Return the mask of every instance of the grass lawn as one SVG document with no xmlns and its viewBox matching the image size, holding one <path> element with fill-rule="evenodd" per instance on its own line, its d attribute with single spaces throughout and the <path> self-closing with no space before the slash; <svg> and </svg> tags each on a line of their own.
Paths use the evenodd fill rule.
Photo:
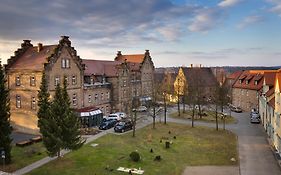
<svg viewBox="0 0 281 175">
<path fill-rule="evenodd" d="M 239 163 L 229 160 L 234 157 L 237 161 L 237 140 L 235 135 L 228 131 L 217 131 L 211 128 L 201 127 L 191 128 L 190 126 L 171 123 L 165 124 L 157 124 L 155 129 L 150 125 L 136 132 L 136 136 L 134 139 L 131 132 L 121 135 L 109 134 L 100 138 L 93 142 L 100 145 L 92 148 L 91 143 L 83 146 L 80 150 L 72 152 L 57 160 L 53 161 L 42 167 L 34 170 L 30 174 L 50 175 L 51 174 L 67 174 L 100 175 L 129 174 L 115 170 L 119 167 L 138 168 L 144 169 L 146 175 L 154 175 L 158 174 L 165 175 L 180 175 L 187 165 L 236 165 Z M 136 163 L 130 160 L 129 153 L 136 150 L 141 154 L 141 161 Z M 161 144 L 160 139 L 167 139 L 173 142 L 169 149 L 165 149 L 165 140 L 163 140 Z M 153 160 L 157 154 L 161 156 L 162 160 L 158 162 Z M 152 147 L 153 153 L 149 152 Z"/>
<path fill-rule="evenodd" d="M 201 120 L 196 112 L 195 115 L 195 121 L 199 121 L 212 122 L 216 122 L 215 113 L 214 111 L 203 111 L 208 115 L 206 116 L 202 116 Z M 182 115 L 178 116 L 178 112 L 173 112 L 175 113 L 170 114 L 170 117 L 182 119 L 191 119 L 192 115 L 192 111 L 190 110 L 186 110 L 185 114 L 181 109 L 181 114 Z M 229 115 L 227 115 L 226 120 L 225 119 L 226 124 L 236 123 L 237 122 L 235 118 Z M 223 119 L 222 121 L 221 117 L 218 117 L 218 121 L 219 123 L 223 123 Z"/>
<path fill-rule="evenodd" d="M 12 172 L 24 167 L 30 164 L 47 156 L 46 151 L 41 141 L 41 143 L 35 143 L 31 145 L 24 147 L 20 147 L 14 146 L 13 145 L 11 155 L 12 153 L 12 163 L 8 165 L 4 166 L 6 167 L 4 169 L 2 165 L 0 165 L 0 170 L 7 172 Z"/>
</svg>

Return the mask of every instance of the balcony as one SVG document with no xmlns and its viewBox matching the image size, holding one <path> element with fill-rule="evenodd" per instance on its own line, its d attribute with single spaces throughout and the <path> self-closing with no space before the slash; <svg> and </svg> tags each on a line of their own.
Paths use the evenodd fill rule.
<svg viewBox="0 0 281 175">
<path fill-rule="evenodd" d="M 91 84 L 89 83 L 84 83 L 84 89 L 91 88 L 110 88 L 111 87 L 111 83 L 107 82 L 102 83 L 100 82 L 96 82 Z"/>
</svg>

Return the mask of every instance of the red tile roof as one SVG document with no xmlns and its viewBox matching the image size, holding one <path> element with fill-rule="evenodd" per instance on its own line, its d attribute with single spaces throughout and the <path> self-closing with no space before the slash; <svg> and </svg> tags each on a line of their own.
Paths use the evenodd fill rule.
<svg viewBox="0 0 281 175">
<path fill-rule="evenodd" d="M 265 72 L 264 74 L 265 84 L 269 86 L 274 86 L 275 82 L 276 74 L 278 72 Z"/>
<path fill-rule="evenodd" d="M 119 55 L 114 59 L 117 61 L 124 61 L 126 60 L 127 62 L 138 63 L 142 63 L 145 57 L 145 54 L 134 54 L 132 55 Z"/>
<path fill-rule="evenodd" d="M 273 97 L 268 103 L 274 110 L 275 108 L 275 97 Z"/>
<path fill-rule="evenodd" d="M 279 90 L 281 90 L 281 69 L 279 69 L 277 74 L 276 75 L 276 79 L 278 79 L 279 86 Z"/>
<path fill-rule="evenodd" d="M 47 58 L 52 54 L 57 46 L 58 45 L 45 45 L 47 46 L 43 46 L 41 51 L 39 52 L 38 53 L 38 48 L 37 46 L 28 48 L 9 68 L 10 69 L 25 70 L 29 70 L 42 71 L 44 68 L 44 63 L 46 63 L 48 62 Z"/>
<path fill-rule="evenodd" d="M 236 80 L 242 73 L 244 71 L 239 70 L 239 71 L 234 72 L 226 77 L 229 79 L 233 79 Z"/>
<path fill-rule="evenodd" d="M 265 95 L 268 97 L 269 97 L 275 93 L 275 88 L 273 87 L 271 87 L 266 93 Z"/>
<path fill-rule="evenodd" d="M 260 90 L 262 88 L 263 84 L 263 73 L 262 75 L 259 71 L 258 73 L 249 71 L 243 71 L 243 73 L 239 76 L 238 80 L 234 83 L 233 88 L 249 89 L 252 90 Z M 253 76 L 248 82 L 248 84 L 246 84 L 246 79 L 244 78 L 248 77 L 252 76 Z M 255 81 L 258 81 L 258 83 L 256 86 Z M 241 83 L 239 82 L 242 81 Z"/>
<path fill-rule="evenodd" d="M 82 63 L 86 65 L 85 66 L 84 74 L 87 75 L 105 75 L 111 77 L 117 76 L 117 65 L 119 65 L 122 63 L 118 61 L 114 61 L 96 60 L 84 59 L 83 58 Z"/>
</svg>

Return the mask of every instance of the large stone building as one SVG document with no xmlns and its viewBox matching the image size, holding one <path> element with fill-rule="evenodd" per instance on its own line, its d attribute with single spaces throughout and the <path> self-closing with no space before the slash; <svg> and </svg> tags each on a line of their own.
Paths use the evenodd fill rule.
<svg viewBox="0 0 281 175">
<path fill-rule="evenodd" d="M 154 66 L 148 50 L 143 54 L 136 57 L 133 55 L 122 55 L 119 51 L 114 61 L 82 60 L 77 54 L 76 50 L 71 46 L 71 42 L 67 36 L 63 36 L 57 45 L 44 45 L 40 43 L 36 46 L 32 45 L 30 40 L 24 40 L 21 46 L 9 60 L 5 68 L 8 81 L 8 87 L 10 91 L 10 99 L 11 123 L 19 129 L 25 132 L 38 132 L 37 123 L 37 112 L 38 108 L 37 103 L 37 97 L 41 82 L 43 72 L 45 72 L 47 79 L 51 100 L 54 95 L 56 85 L 62 84 L 64 77 L 68 83 L 67 90 L 71 101 L 71 105 L 78 113 L 80 117 L 87 117 L 100 112 L 106 115 L 112 112 L 122 111 L 126 112 L 130 111 L 131 103 L 133 96 L 146 97 L 151 95 L 153 79 Z M 85 123 L 89 126 L 89 118 Z"/>
</svg>

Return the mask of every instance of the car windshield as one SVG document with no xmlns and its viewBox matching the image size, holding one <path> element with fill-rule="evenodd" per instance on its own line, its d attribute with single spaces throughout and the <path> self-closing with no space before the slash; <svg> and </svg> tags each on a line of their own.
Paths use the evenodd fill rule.
<svg viewBox="0 0 281 175">
<path fill-rule="evenodd" d="M 112 114 L 110 114 L 109 117 L 118 117 L 116 115 Z"/>
</svg>

